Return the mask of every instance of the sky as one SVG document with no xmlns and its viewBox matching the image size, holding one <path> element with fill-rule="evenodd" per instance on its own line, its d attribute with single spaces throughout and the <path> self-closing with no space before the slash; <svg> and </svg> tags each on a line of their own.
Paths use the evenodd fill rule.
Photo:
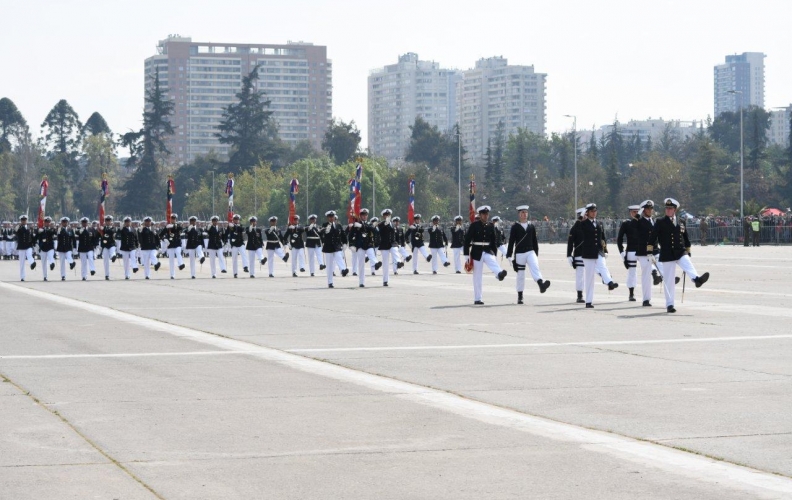
<svg viewBox="0 0 792 500">
<path fill-rule="evenodd" d="M 117 134 L 141 127 L 144 59 L 155 54 L 157 42 L 172 34 L 192 37 L 193 41 L 240 43 L 280 43 L 302 41 L 326 46 L 333 63 L 333 116 L 346 121 L 355 120 L 367 145 L 367 76 L 372 69 L 395 63 L 400 54 L 416 52 L 422 60 L 436 61 L 444 68 L 469 69 L 482 57 L 503 56 L 514 65 L 534 65 L 536 71 L 547 74 L 547 132 L 561 132 L 572 128 L 572 120 L 563 115 L 576 115 L 578 129 L 589 129 L 621 120 L 656 118 L 689 120 L 704 119 L 713 114 L 713 69 L 728 53 L 765 52 L 765 107 L 770 108 L 792 104 L 792 0 L 655 0 L 541 1 L 521 0 L 452 1 L 442 0 L 291 0 L 287 1 L 257 0 L 135 0 L 0 0 L 0 96 L 13 99 L 36 135 L 45 116 L 58 100 L 67 99 L 84 121 L 98 110 Z"/>
</svg>

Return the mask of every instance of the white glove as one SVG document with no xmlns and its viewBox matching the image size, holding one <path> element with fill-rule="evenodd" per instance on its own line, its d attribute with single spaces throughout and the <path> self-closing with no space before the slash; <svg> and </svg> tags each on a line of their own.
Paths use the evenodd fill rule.
<svg viewBox="0 0 792 500">
<path fill-rule="evenodd" d="M 288 229 L 292 230 L 296 227 L 294 225 L 290 225 L 289 224 Z"/>
<path fill-rule="evenodd" d="M 352 225 L 355 228 L 360 228 L 363 226 L 359 223 L 357 222 Z"/>
<path fill-rule="evenodd" d="M 206 238 L 208 237 L 208 233 L 207 232 L 203 232 L 202 235 L 205 239 Z"/>
<path fill-rule="evenodd" d="M 385 220 L 385 225 L 390 226 L 391 226 L 391 222 L 392 221 L 388 220 L 386 222 Z"/>
<path fill-rule="evenodd" d="M 620 255 L 623 260 L 626 256 L 626 252 L 622 251 L 620 254 Z"/>
<path fill-rule="evenodd" d="M 171 229 L 173 228 L 173 224 L 167 224 L 166 227 L 167 229 Z"/>
<path fill-rule="evenodd" d="M 573 261 L 574 263 L 574 261 L 573 257 L 569 256 L 568 258 L 567 256 L 568 263 L 569 261 L 570 266 L 574 268 Z"/>
<path fill-rule="evenodd" d="M 228 223 L 228 227 L 231 228 L 235 227 L 234 226 L 234 224 L 232 223 Z"/>
<path fill-rule="evenodd" d="M 410 229 L 414 230 L 415 228 L 416 230 L 416 226 L 414 225 L 410 225 L 409 228 Z"/>
<path fill-rule="evenodd" d="M 190 231 L 194 229 L 196 227 L 192 225 L 189 225 L 188 227 L 188 231 Z"/>
<path fill-rule="evenodd" d="M 329 225 L 325 227 L 325 233 L 328 234 L 331 230 L 332 227 L 333 226 Z"/>
<path fill-rule="evenodd" d="M 349 246 L 349 248 L 352 252 L 356 252 L 357 248 L 356 250 L 356 247 L 352 246 Z"/>
<path fill-rule="evenodd" d="M 38 231 L 38 233 L 42 233 L 43 231 L 43 229 L 39 228 Z"/>
<path fill-rule="evenodd" d="M 313 230 L 315 228 L 315 224 L 311 224 L 307 227 L 311 230 Z"/>
</svg>

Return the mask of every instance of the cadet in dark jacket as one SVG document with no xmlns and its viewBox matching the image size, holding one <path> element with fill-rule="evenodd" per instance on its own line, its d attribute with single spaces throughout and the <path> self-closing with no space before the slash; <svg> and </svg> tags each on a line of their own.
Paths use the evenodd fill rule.
<svg viewBox="0 0 792 500">
<path fill-rule="evenodd" d="M 619 229 L 617 239 L 617 246 L 622 260 L 627 270 L 627 285 L 629 292 L 628 301 L 635 301 L 634 291 L 637 281 L 637 259 L 635 253 L 638 245 L 636 220 L 637 221 L 640 205 L 632 205 L 628 207 L 630 217 L 622 222 Z M 623 244 L 626 239 L 626 248 Z"/>
<path fill-rule="evenodd" d="M 257 217 L 252 215 L 249 219 L 249 225 L 245 231 L 247 239 L 246 244 L 246 248 L 248 255 L 248 259 L 250 263 L 249 274 L 251 278 L 255 278 L 255 264 L 257 260 L 263 265 L 267 262 L 267 258 L 263 254 L 264 241 L 261 229 L 257 227 Z"/>
<path fill-rule="evenodd" d="M 321 227 L 317 225 L 317 215 L 311 214 L 308 219 L 308 225 L 304 227 L 305 233 L 305 243 L 308 254 L 308 262 L 311 277 L 315 275 L 316 264 L 318 264 L 320 271 L 325 269 L 324 260 L 322 250 L 322 234 Z"/>
<path fill-rule="evenodd" d="M 359 279 L 359 287 L 365 287 L 365 265 L 367 259 L 376 259 L 374 252 L 373 230 L 368 220 L 369 211 L 365 208 L 360 210 L 359 217 L 356 221 L 348 226 L 348 235 L 350 247 L 354 247 L 356 256 L 352 263 L 358 267 L 353 269 L 353 275 L 357 275 Z"/>
<path fill-rule="evenodd" d="M 183 270 L 185 266 L 183 261 L 182 254 L 181 228 L 178 223 L 178 215 L 174 213 L 170 215 L 170 220 L 160 233 L 160 239 L 164 242 L 169 260 L 170 272 L 170 278 L 175 279 L 176 262 L 180 271 Z"/>
<path fill-rule="evenodd" d="M 403 265 L 400 261 L 396 239 L 395 229 L 391 220 L 392 210 L 385 208 L 381 213 L 383 220 L 379 222 L 377 228 L 379 235 L 378 247 L 382 258 L 383 280 L 383 286 L 388 286 L 389 278 L 390 264 L 391 258 L 397 259 L 394 265 L 394 270 L 399 268 Z"/>
<path fill-rule="evenodd" d="M 80 258 L 81 272 L 82 281 L 86 281 L 89 271 L 92 276 L 95 275 L 94 258 L 94 250 L 96 246 L 97 234 L 89 225 L 89 221 L 87 217 L 83 217 L 80 221 L 80 226 L 75 232 L 77 243 L 77 251 Z"/>
<path fill-rule="evenodd" d="M 139 238 L 141 261 L 143 268 L 145 279 L 150 279 L 151 269 L 151 263 L 154 262 L 154 270 L 157 271 L 161 265 L 157 260 L 157 254 L 159 239 L 156 230 L 152 226 L 152 217 L 145 217 L 143 221 L 143 226 L 139 232 Z"/>
<path fill-rule="evenodd" d="M 123 226 L 118 232 L 117 237 L 120 248 L 119 252 L 122 257 L 125 281 L 131 279 L 132 269 L 136 273 L 138 269 L 138 265 L 136 260 L 137 250 L 139 244 L 137 231 L 131 227 L 131 217 L 126 216 L 123 221 Z"/>
<path fill-rule="evenodd" d="M 412 255 L 406 248 L 406 244 L 407 238 L 403 227 L 400 226 L 400 217 L 397 216 L 392 218 L 392 222 L 394 227 L 394 234 L 398 252 L 403 262 L 410 262 Z M 398 270 L 396 270 L 404 265 L 393 268 L 394 274 L 398 274 Z"/>
<path fill-rule="evenodd" d="M 205 258 L 203 251 L 204 237 L 203 231 L 198 225 L 197 217 L 191 216 L 188 221 L 188 226 L 185 232 L 186 239 L 185 244 L 186 253 L 189 259 L 191 278 L 195 280 L 196 274 L 196 259 L 198 259 L 200 264 L 204 264 Z"/>
<path fill-rule="evenodd" d="M 244 249 L 245 243 L 244 237 L 245 233 L 245 229 L 240 224 L 241 218 L 238 214 L 234 214 L 231 221 L 226 229 L 226 237 L 229 243 L 230 253 L 232 261 L 232 266 L 234 278 L 237 278 L 238 272 L 237 255 L 241 256 L 244 272 L 248 273 L 248 260 L 247 253 Z"/>
<path fill-rule="evenodd" d="M 495 229 L 493 225 L 488 222 L 490 207 L 485 205 L 478 208 L 478 219 L 471 224 L 465 236 L 464 249 L 464 255 L 469 257 L 472 262 L 474 301 L 474 305 L 482 305 L 482 287 L 483 269 L 485 265 L 502 281 L 508 272 L 501 269 L 495 257 L 497 250 Z"/>
<path fill-rule="evenodd" d="M 461 274 L 462 268 L 462 257 L 465 233 L 463 223 L 463 217 L 459 215 L 454 218 L 454 225 L 451 230 L 451 245 L 455 274 Z"/>
<path fill-rule="evenodd" d="M 305 230 L 300 224 L 300 216 L 295 214 L 293 223 L 288 226 L 284 236 L 284 240 L 291 250 L 293 250 L 294 255 L 291 266 L 292 270 L 292 276 L 296 278 L 298 266 L 301 273 L 305 271 L 305 243 L 304 236 Z"/>
<path fill-rule="evenodd" d="M 331 210 L 325 213 L 327 220 L 322 226 L 323 236 L 323 242 L 322 251 L 323 251 L 328 283 L 328 288 L 334 288 L 333 277 L 333 271 L 337 265 L 341 271 L 342 276 L 347 276 L 348 272 L 343 255 L 344 249 L 344 232 L 343 228 L 336 220 L 336 212 Z"/>
<path fill-rule="evenodd" d="M 672 313 L 677 312 L 674 306 L 675 286 L 670 280 L 675 274 L 677 264 L 689 276 L 697 288 L 703 285 L 709 278 L 708 271 L 701 276 L 697 273 L 690 259 L 690 243 L 685 223 L 677 217 L 676 212 L 679 206 L 679 202 L 672 198 L 666 198 L 664 202 L 665 206 L 665 216 L 656 222 L 654 230 L 660 249 L 660 256 L 659 260 L 663 268 L 663 276 L 667 279 L 664 287 L 666 302 L 667 312 Z"/>
<path fill-rule="evenodd" d="M 427 262 L 431 262 L 432 258 L 424 245 L 424 230 L 421 224 L 421 214 L 415 214 L 413 218 L 414 220 L 408 229 L 405 236 L 407 241 L 410 245 L 412 250 L 413 266 L 413 273 L 418 275 L 418 252 L 425 258 Z"/>
<path fill-rule="evenodd" d="M 581 250 L 582 239 L 578 241 L 579 234 L 578 227 L 584 219 L 585 211 L 585 206 L 576 210 L 577 219 L 570 228 L 567 247 L 567 259 L 575 271 L 575 279 L 577 295 L 576 303 L 584 303 L 583 294 L 585 273 Z"/>
<path fill-rule="evenodd" d="M 277 226 L 278 219 L 275 215 L 269 218 L 270 227 L 265 230 L 263 235 L 266 241 L 266 249 L 268 256 L 268 263 L 269 277 L 274 277 L 274 256 L 277 256 L 282 259 L 284 263 L 288 262 L 290 254 L 284 251 L 285 238 L 281 233 Z"/>
<path fill-rule="evenodd" d="M 211 216 L 210 226 L 206 230 L 206 242 L 207 248 L 206 253 L 208 253 L 210 262 L 210 267 L 212 278 L 216 278 L 216 271 L 218 260 L 221 273 L 226 273 L 225 259 L 222 254 L 223 248 L 226 242 L 225 232 L 219 224 L 219 216 Z"/>
<path fill-rule="evenodd" d="M 76 238 L 74 232 L 69 226 L 69 220 L 66 216 L 60 219 L 60 226 L 57 232 L 57 245 L 58 257 L 60 261 L 61 280 L 65 282 L 66 272 L 66 264 L 69 263 L 69 270 L 74 269 L 75 265 L 72 254 L 76 245 Z"/>
<path fill-rule="evenodd" d="M 33 246 L 35 242 L 35 233 L 28 227 L 26 215 L 21 215 L 19 219 L 19 224 L 14 231 L 14 238 L 16 242 L 16 250 L 20 268 L 20 280 L 24 282 L 26 275 L 25 263 L 30 263 L 30 269 L 34 271 L 36 264 L 33 255 Z"/>
<path fill-rule="evenodd" d="M 442 262 L 444 267 L 450 266 L 450 263 L 445 252 L 445 248 L 448 244 L 448 240 L 444 230 L 440 225 L 440 218 L 438 215 L 434 215 L 431 219 L 431 224 L 427 231 L 429 236 L 429 246 L 432 258 L 432 262 L 431 262 L 433 274 L 437 274 L 437 272 L 439 265 L 438 261 Z"/>
<path fill-rule="evenodd" d="M 619 286 L 613 281 L 605 263 L 605 256 L 607 252 L 603 226 L 597 219 L 597 207 L 593 202 L 586 206 L 585 219 L 573 227 L 575 245 L 580 247 L 581 254 L 584 264 L 584 280 L 586 308 L 593 308 L 594 276 L 598 273 L 611 291 Z"/>
<path fill-rule="evenodd" d="M 494 216 L 490 221 L 494 227 L 496 238 L 496 242 L 497 250 L 502 254 L 500 255 L 505 256 L 507 251 L 504 232 L 501 227 L 502 222 L 500 216 Z M 497 257 L 497 251 L 495 256 Z"/>
<path fill-rule="evenodd" d="M 99 233 L 101 237 L 100 244 L 105 274 L 105 279 L 109 281 L 110 271 L 110 263 L 115 262 L 117 257 L 116 252 L 116 243 L 115 239 L 116 229 L 113 224 L 113 217 L 109 215 L 105 216 L 104 225 L 100 228 Z"/>
<path fill-rule="evenodd" d="M 642 306 L 651 308 L 652 284 L 656 285 L 662 282 L 662 276 L 659 275 L 654 263 L 656 256 L 659 252 L 656 243 L 656 236 L 654 233 L 655 221 L 652 217 L 654 205 L 652 200 L 645 200 L 639 206 L 641 213 L 634 223 L 634 234 L 637 242 L 635 253 L 637 262 L 641 265 L 642 302 Z"/>
<path fill-rule="evenodd" d="M 518 222 L 514 223 L 510 231 L 508 246 L 506 255 L 507 259 L 512 259 L 513 267 L 517 274 L 516 287 L 519 305 L 523 303 L 523 293 L 525 285 L 525 270 L 527 265 L 533 279 L 538 285 L 540 293 L 544 293 L 552 282 L 543 280 L 538 261 L 538 244 L 535 227 L 528 220 L 529 205 L 516 206 L 518 213 Z"/>
<path fill-rule="evenodd" d="M 57 237 L 56 229 L 53 228 L 53 223 L 51 217 L 47 216 L 44 220 L 44 227 L 37 230 L 36 237 L 36 243 L 42 264 L 43 280 L 48 282 L 48 270 L 54 270 L 55 262 L 55 249 Z"/>
</svg>

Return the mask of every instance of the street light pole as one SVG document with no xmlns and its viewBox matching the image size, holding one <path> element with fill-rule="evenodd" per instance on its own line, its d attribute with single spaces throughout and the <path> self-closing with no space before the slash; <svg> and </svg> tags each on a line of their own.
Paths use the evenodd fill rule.
<svg viewBox="0 0 792 500">
<path fill-rule="evenodd" d="M 564 115 L 565 117 L 569 117 L 573 118 L 573 136 L 574 158 L 574 205 L 573 209 L 576 213 L 578 206 L 578 190 L 577 167 L 577 148 L 576 125 L 576 115 Z M 577 217 L 573 216 L 573 220 Z"/>
<path fill-rule="evenodd" d="M 215 214 L 215 172 L 213 169 L 212 174 L 212 216 L 216 215 Z"/>
<path fill-rule="evenodd" d="M 742 96 L 743 92 L 739 90 L 731 90 L 727 92 L 735 95 L 740 94 L 740 100 L 739 104 L 740 108 L 740 216 L 741 222 L 744 218 L 744 139 L 743 116 L 743 101 Z"/>
<path fill-rule="evenodd" d="M 456 133 L 454 134 L 458 140 L 458 215 L 462 214 L 461 213 L 461 134 L 458 123 L 456 126 Z"/>
</svg>

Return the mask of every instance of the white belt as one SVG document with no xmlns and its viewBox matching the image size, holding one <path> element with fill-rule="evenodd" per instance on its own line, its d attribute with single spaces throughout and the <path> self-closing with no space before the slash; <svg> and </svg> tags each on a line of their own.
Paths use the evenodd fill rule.
<svg viewBox="0 0 792 500">
<path fill-rule="evenodd" d="M 320 237 L 305 237 L 308 239 L 320 239 Z"/>
<path fill-rule="evenodd" d="M 492 244 L 488 242 L 474 242 L 471 244 L 478 246 L 489 246 Z"/>
</svg>

